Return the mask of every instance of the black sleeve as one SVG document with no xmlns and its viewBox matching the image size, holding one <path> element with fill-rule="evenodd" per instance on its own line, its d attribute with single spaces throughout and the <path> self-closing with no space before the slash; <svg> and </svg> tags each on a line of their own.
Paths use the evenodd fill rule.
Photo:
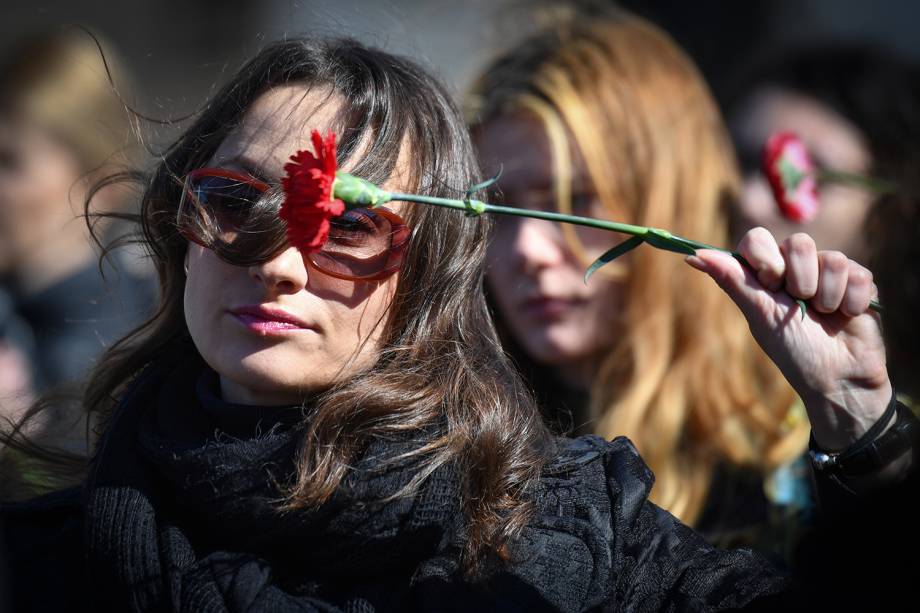
<svg viewBox="0 0 920 613">
<path fill-rule="evenodd" d="M 710 545 L 698 534 L 671 515 L 647 500 L 654 479 L 633 446 L 626 439 L 616 439 L 604 459 L 606 479 L 611 506 L 610 518 L 612 563 L 607 574 L 606 596 L 599 606 L 605 610 L 632 611 L 712 611 L 736 609 L 762 597 L 781 592 L 788 587 L 788 580 L 759 555 L 747 549 L 721 550 Z"/>
<path fill-rule="evenodd" d="M 760 597 L 782 592 L 789 581 L 757 554 L 749 550 L 718 550 L 707 543 L 702 537 L 647 499 L 654 479 L 631 443 L 624 437 L 609 443 L 595 437 L 584 437 L 595 440 L 600 452 L 574 463 L 563 473 L 544 478 L 537 502 L 539 511 L 512 550 L 514 561 L 507 573 L 513 576 L 516 594 L 529 594 L 521 586 L 529 586 L 531 597 L 553 611 L 611 611 L 634 612 L 680 611 L 712 611 L 736 609 Z"/>
<path fill-rule="evenodd" d="M 335 613 L 342 610 L 321 598 L 292 594 L 279 586 L 268 563 L 252 555 L 224 552 L 214 552 L 183 571 L 181 578 L 181 613 L 223 613 L 235 611 L 260 611 L 316 613 Z"/>
<path fill-rule="evenodd" d="M 893 397 L 892 402 L 896 408 L 896 420 L 891 430 L 875 441 L 877 442 L 893 434 L 894 429 L 901 430 L 901 435 L 879 445 L 886 447 L 875 451 L 876 458 L 893 458 L 909 451 L 913 453 L 910 463 L 900 475 L 890 484 L 871 492 L 857 493 L 848 486 L 848 478 L 833 471 L 814 471 L 814 479 L 821 511 L 825 515 L 833 515 L 839 513 L 846 513 L 852 508 L 864 505 L 877 495 L 898 495 L 898 492 L 912 487 L 912 483 L 916 482 L 920 473 L 920 463 L 917 458 L 920 451 L 920 422 L 911 410 Z M 889 460 L 875 459 L 876 463 L 883 463 Z M 862 458 L 864 465 L 867 458 Z M 810 445 L 814 445 L 813 438 Z"/>
</svg>

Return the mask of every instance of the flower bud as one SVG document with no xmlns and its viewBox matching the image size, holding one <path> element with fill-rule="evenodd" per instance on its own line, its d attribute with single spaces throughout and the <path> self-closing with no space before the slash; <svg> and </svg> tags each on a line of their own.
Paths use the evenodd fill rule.
<svg viewBox="0 0 920 613">
<path fill-rule="evenodd" d="M 348 209 L 363 207 L 375 207 L 388 202 L 392 199 L 392 195 L 387 191 L 366 180 L 338 170 L 333 186 L 334 197 L 343 201 Z"/>
<path fill-rule="evenodd" d="M 796 135 L 789 132 L 781 132 L 769 137 L 764 149 L 763 168 L 776 202 L 785 217 L 796 222 L 806 222 L 814 218 L 818 211 L 819 205 L 817 190 L 816 170 L 806 147 Z"/>
</svg>

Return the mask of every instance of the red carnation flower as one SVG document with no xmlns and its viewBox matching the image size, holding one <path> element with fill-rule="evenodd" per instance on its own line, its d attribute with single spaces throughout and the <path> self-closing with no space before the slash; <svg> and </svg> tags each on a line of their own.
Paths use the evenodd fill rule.
<svg viewBox="0 0 920 613">
<path fill-rule="evenodd" d="M 806 147 L 795 134 L 788 132 L 780 132 L 770 137 L 765 145 L 763 159 L 763 169 L 780 210 L 785 217 L 796 222 L 807 222 L 817 214 L 819 206 L 815 166 Z"/>
<path fill-rule="evenodd" d="M 318 131 L 313 130 L 311 136 L 314 152 L 303 150 L 296 152 L 285 166 L 286 177 L 281 180 L 285 196 L 278 215 L 287 223 L 287 234 L 289 242 L 303 252 L 308 253 L 320 250 L 328 238 L 330 226 L 329 220 L 343 214 L 346 205 L 340 200 L 333 198 L 333 188 L 337 167 L 335 134 L 330 131 L 324 140 Z"/>
</svg>

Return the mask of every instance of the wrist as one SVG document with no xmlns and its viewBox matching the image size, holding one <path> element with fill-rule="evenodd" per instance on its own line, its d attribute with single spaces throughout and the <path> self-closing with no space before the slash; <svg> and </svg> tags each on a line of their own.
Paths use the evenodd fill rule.
<svg viewBox="0 0 920 613">
<path fill-rule="evenodd" d="M 881 386 L 869 388 L 863 387 L 847 387 L 831 393 L 813 395 L 811 399 L 803 397 L 811 425 L 813 439 L 821 449 L 831 453 L 839 453 L 853 445 L 865 436 L 881 419 L 894 400 L 894 391 L 887 379 Z M 890 427 L 893 419 L 882 424 L 882 428 Z M 875 436 L 884 433 L 876 427 Z"/>
<path fill-rule="evenodd" d="M 858 440 L 839 452 L 825 451 L 812 436 L 809 445 L 809 453 L 816 475 L 831 480 L 851 494 L 895 482 L 910 468 L 913 460 L 913 452 L 920 437 L 920 424 L 907 407 L 898 403 L 893 395 L 883 414 Z"/>
</svg>

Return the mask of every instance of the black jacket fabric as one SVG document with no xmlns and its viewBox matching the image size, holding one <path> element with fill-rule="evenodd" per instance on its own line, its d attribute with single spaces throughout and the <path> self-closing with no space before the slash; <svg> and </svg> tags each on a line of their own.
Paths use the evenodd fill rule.
<svg viewBox="0 0 920 613">
<path fill-rule="evenodd" d="M 731 609 L 784 589 L 786 582 L 761 558 L 747 550 L 720 551 L 647 500 L 653 477 L 627 439 L 608 442 L 596 437 L 558 440 L 558 457 L 546 467 L 535 494 L 536 514 L 518 541 L 510 546 L 510 562 L 491 560 L 480 580 L 466 580 L 459 560 L 465 533 L 459 506 L 459 478 L 452 466 L 439 467 L 412 497 L 389 498 L 416 474 L 412 466 L 381 462 L 419 444 L 416 439 L 374 442 L 330 501 L 318 509 L 278 513 L 279 484 L 290 480 L 302 419 L 297 409 L 242 407 L 222 402 L 213 391 L 215 376 L 198 366 L 180 365 L 143 376 L 110 419 L 85 487 L 2 509 L 15 610 L 174 611 L 565 611 L 702 611 Z"/>
<path fill-rule="evenodd" d="M 724 548 L 747 547 L 755 549 L 776 564 L 787 565 L 790 551 L 800 535 L 810 524 L 813 507 L 817 502 L 807 472 L 807 463 L 803 459 L 787 467 L 787 475 L 794 476 L 798 497 L 793 501 L 775 501 L 768 498 L 766 483 L 769 477 L 761 470 L 724 461 L 716 465 L 709 490 L 694 529 L 712 543 Z M 555 432 L 575 436 L 592 432 L 595 428 L 590 413 L 590 395 L 587 391 L 575 388 L 561 377 L 556 368 L 533 361 L 499 321 L 503 342 L 518 370 L 532 389 L 545 420 Z"/>
</svg>

